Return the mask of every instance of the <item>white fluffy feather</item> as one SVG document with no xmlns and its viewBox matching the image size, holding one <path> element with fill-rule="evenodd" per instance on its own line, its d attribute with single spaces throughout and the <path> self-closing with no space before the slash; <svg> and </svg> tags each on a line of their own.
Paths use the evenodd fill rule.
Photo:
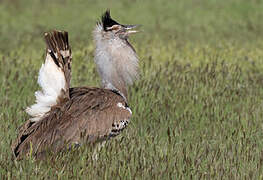
<svg viewBox="0 0 263 180">
<path fill-rule="evenodd" d="M 62 89 L 66 90 L 65 89 L 66 81 L 65 82 L 65 77 L 63 72 L 54 62 L 49 54 L 47 54 L 45 62 L 46 63 L 41 66 L 39 73 L 38 79 L 38 83 L 42 89 L 43 90 L 35 92 L 36 99 L 36 103 L 33 105 L 27 108 L 26 111 L 31 117 L 32 115 L 31 121 L 39 121 L 44 115 L 50 111 L 51 107 L 57 104 L 57 99 L 60 94 Z"/>
</svg>

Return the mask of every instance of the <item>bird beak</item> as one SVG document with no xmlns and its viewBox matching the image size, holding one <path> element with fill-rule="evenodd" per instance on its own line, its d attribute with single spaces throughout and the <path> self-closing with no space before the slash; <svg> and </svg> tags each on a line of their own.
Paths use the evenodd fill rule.
<svg viewBox="0 0 263 180">
<path fill-rule="evenodd" d="M 142 25 L 123 25 L 125 29 L 128 34 L 131 34 L 139 32 L 138 30 L 134 30 L 132 29 L 137 28 L 141 26 Z"/>
</svg>

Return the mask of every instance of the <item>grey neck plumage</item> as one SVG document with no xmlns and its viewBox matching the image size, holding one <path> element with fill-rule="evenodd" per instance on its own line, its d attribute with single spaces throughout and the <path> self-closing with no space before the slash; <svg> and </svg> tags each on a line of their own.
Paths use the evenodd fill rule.
<svg viewBox="0 0 263 180">
<path fill-rule="evenodd" d="M 132 84 L 134 80 L 138 77 L 138 58 L 132 46 L 128 42 L 127 40 L 117 37 L 113 34 L 103 31 L 102 25 L 98 24 L 94 31 L 94 40 L 96 45 L 95 54 L 94 60 L 97 66 L 98 71 L 102 79 L 102 87 L 108 89 L 114 90 L 119 92 L 124 98 L 127 102 L 127 86 Z"/>
</svg>

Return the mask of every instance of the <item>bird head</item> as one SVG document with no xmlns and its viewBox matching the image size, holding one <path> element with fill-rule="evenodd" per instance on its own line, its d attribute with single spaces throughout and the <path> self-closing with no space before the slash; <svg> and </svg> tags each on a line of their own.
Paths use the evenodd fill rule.
<svg viewBox="0 0 263 180">
<path fill-rule="evenodd" d="M 128 39 L 129 35 L 132 34 L 139 32 L 137 30 L 133 30 L 138 27 L 140 26 L 138 25 L 124 25 L 119 23 L 112 19 L 110 15 L 110 11 L 108 9 L 103 15 L 101 19 L 102 27 L 103 25 L 103 30 L 106 34 L 110 34 L 112 36 L 118 37 L 122 39 Z"/>
</svg>

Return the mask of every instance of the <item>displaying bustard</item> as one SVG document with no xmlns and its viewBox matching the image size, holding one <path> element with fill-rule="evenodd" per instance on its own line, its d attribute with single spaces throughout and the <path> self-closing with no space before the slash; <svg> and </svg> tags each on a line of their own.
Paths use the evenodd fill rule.
<svg viewBox="0 0 263 180">
<path fill-rule="evenodd" d="M 132 113 L 128 105 L 127 90 L 127 86 L 132 84 L 134 80 L 138 77 L 138 58 L 134 49 L 128 41 L 128 36 L 138 31 L 132 30 L 136 25 L 122 25 L 112 19 L 109 11 L 106 11 L 96 26 L 93 34 L 96 47 L 94 60 L 102 80 L 102 88 L 90 87 L 78 87 L 70 88 L 71 70 L 71 64 L 72 58 L 71 53 L 71 49 L 68 42 L 68 32 L 54 31 L 49 33 L 45 33 L 45 39 L 47 47 L 45 63 L 41 66 L 39 73 L 38 83 L 42 89 L 35 93 L 36 99 L 36 103 L 25 110 L 31 117 L 20 129 L 17 139 L 12 145 L 12 149 L 17 160 L 30 153 L 38 158 L 43 157 L 46 151 L 58 152 L 66 149 L 72 145 L 80 145 L 89 142 L 93 143 L 113 137 L 117 135 L 126 127 L 130 120 Z"/>
</svg>

